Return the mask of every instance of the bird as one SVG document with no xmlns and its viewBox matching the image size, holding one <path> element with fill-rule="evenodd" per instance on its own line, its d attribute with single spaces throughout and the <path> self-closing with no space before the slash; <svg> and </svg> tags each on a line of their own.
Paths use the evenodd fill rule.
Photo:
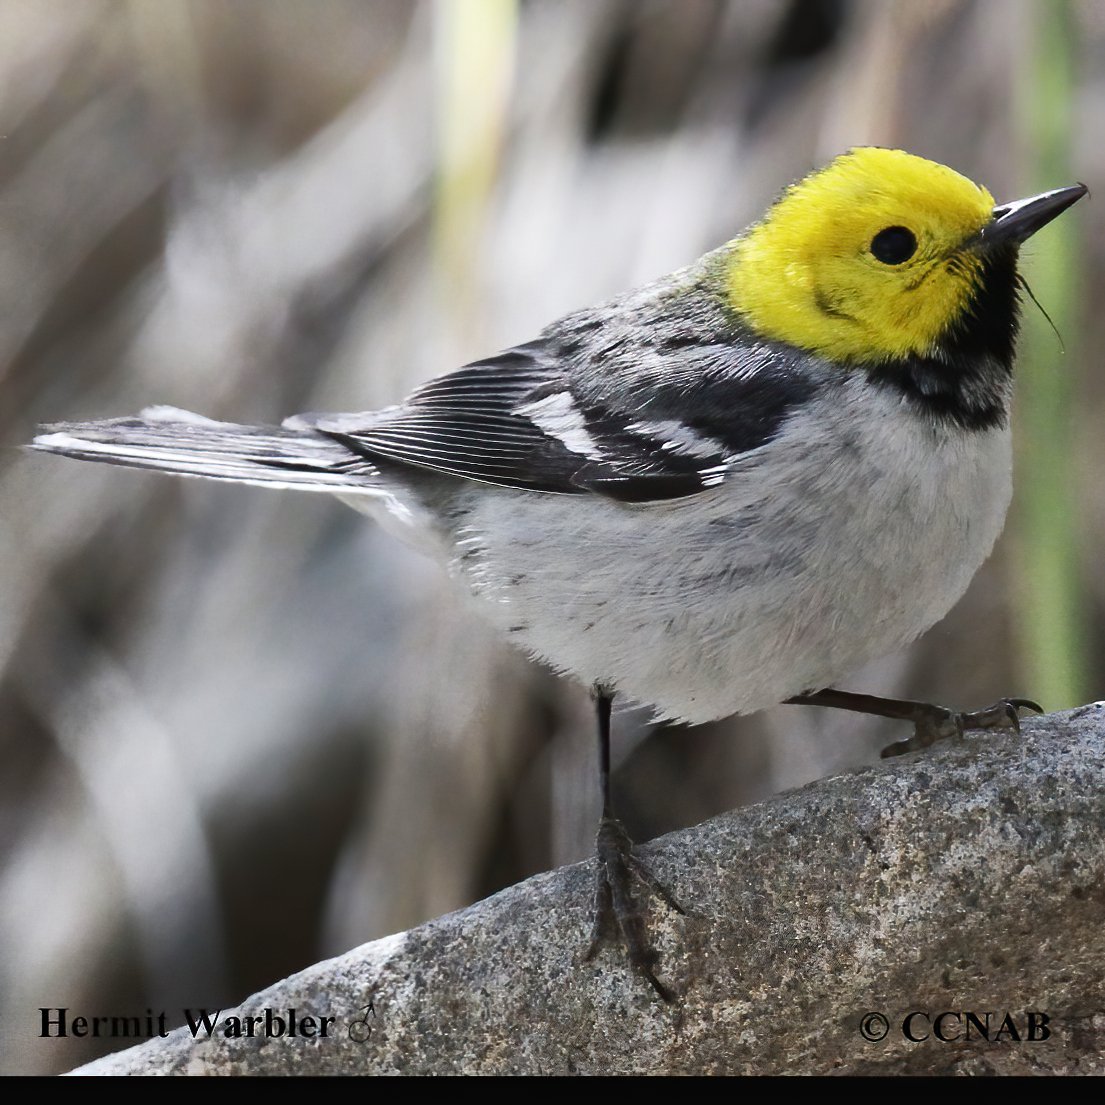
<svg viewBox="0 0 1105 1105">
<path fill-rule="evenodd" d="M 332 494 L 438 558 L 478 598 L 487 617 L 515 644 L 591 690 L 598 727 L 600 811 L 589 959 L 606 940 L 620 936 L 631 966 L 663 1000 L 673 1000 L 648 937 L 641 885 L 679 913 L 683 907 L 638 858 L 610 799 L 611 706 L 615 698 L 648 705 L 656 719 L 696 724 L 788 702 L 855 710 L 908 721 L 914 733 L 885 752 L 911 751 L 964 730 L 1013 727 L 1032 700 L 1011 697 L 974 712 L 838 690 L 836 683 L 871 659 L 906 646 L 946 615 L 989 555 L 1004 524 L 1012 490 L 1010 405 L 1022 278 L 1017 268 L 1019 245 L 1087 193 L 1082 183 L 999 205 L 988 190 L 945 165 L 896 149 L 856 146 L 786 187 L 759 220 L 685 268 L 551 323 L 536 338 L 435 377 L 394 406 L 368 412 L 295 414 L 278 427 L 235 425 L 162 405 L 130 417 L 42 426 L 32 448 L 76 458 L 203 478 Z"/>
</svg>

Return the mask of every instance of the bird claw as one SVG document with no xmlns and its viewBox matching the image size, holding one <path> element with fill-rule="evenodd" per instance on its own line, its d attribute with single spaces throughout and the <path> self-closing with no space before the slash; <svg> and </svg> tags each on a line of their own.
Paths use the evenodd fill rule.
<svg viewBox="0 0 1105 1105">
<path fill-rule="evenodd" d="M 605 815 L 600 822 L 596 840 L 596 873 L 594 899 L 594 920 L 589 944 L 584 956 L 585 961 L 591 960 L 608 938 L 620 932 L 631 966 L 639 972 L 665 1002 L 672 1002 L 675 996 L 657 977 L 654 970 L 659 955 L 648 941 L 645 912 L 639 907 L 631 889 L 633 877 L 643 883 L 675 912 L 681 914 L 685 912 L 672 895 L 632 853 L 633 844 L 621 822 Z"/>
<path fill-rule="evenodd" d="M 1028 709 L 1043 714 L 1043 708 L 1033 701 L 1023 698 L 1004 698 L 988 707 L 972 712 L 958 712 L 936 705 L 918 704 L 914 718 L 914 735 L 907 740 L 895 742 L 882 750 L 882 758 L 893 757 L 926 748 L 939 741 L 954 737 L 962 737 L 966 730 L 1012 729 L 1020 732 L 1019 709 Z"/>
</svg>

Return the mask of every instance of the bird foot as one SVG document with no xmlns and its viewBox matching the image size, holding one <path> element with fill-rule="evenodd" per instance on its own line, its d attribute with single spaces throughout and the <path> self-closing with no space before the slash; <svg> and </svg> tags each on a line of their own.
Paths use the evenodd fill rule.
<svg viewBox="0 0 1105 1105">
<path fill-rule="evenodd" d="M 644 884 L 679 915 L 685 912 L 671 894 L 633 854 L 633 843 L 621 822 L 611 816 L 602 816 L 596 838 L 597 861 L 594 898 L 594 921 L 589 945 L 583 959 L 591 960 L 605 941 L 620 932 L 631 965 L 665 1002 L 673 1002 L 674 994 L 657 978 L 654 969 L 659 955 L 647 940 L 647 909 L 640 906 L 632 891 L 634 879 Z"/>
<path fill-rule="evenodd" d="M 917 703 L 911 719 L 914 724 L 914 735 L 909 739 L 893 743 L 882 750 L 881 756 L 885 758 L 904 754 L 926 748 L 938 741 L 954 737 L 962 737 L 966 730 L 1012 729 L 1019 732 L 1020 726 L 1019 709 L 1026 709 L 1041 713 L 1043 708 L 1031 700 L 1020 698 L 1005 698 L 985 708 L 971 712 L 957 712 L 937 705 Z"/>
</svg>

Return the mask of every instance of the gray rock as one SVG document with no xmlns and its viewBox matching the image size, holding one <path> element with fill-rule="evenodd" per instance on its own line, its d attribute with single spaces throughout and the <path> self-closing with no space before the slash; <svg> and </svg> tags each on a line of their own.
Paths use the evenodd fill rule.
<svg viewBox="0 0 1105 1105">
<path fill-rule="evenodd" d="M 582 963 L 590 926 L 591 868 L 587 863 L 541 875 L 462 911 L 318 964 L 221 1013 L 215 1033 L 195 1039 L 187 1028 L 79 1068 L 81 1074 L 660 1073 L 1105 1073 L 1105 705 L 1100 703 L 1025 723 L 1022 734 L 979 735 L 817 783 L 660 839 L 640 853 L 689 911 L 681 918 L 653 899 L 649 924 L 661 957 L 658 972 L 680 995 L 670 1006 L 657 999 L 615 946 Z M 226 1037 L 228 1017 L 287 1015 L 294 1007 L 298 1020 L 315 1017 L 315 1037 Z M 949 1043 L 933 1038 L 936 1015 L 946 1011 L 942 1026 Z M 919 1043 L 903 1037 L 903 1020 L 914 1012 L 910 1026 Z M 965 1015 L 990 1025 L 988 1042 Z M 335 1017 L 320 1039 L 318 1021 Z"/>
</svg>

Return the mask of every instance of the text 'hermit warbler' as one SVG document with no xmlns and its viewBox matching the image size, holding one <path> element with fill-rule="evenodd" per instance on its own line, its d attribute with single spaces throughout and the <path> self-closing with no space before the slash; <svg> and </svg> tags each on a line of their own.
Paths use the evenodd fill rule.
<svg viewBox="0 0 1105 1105">
<path fill-rule="evenodd" d="M 486 615 L 522 647 L 593 689 L 599 722 L 603 808 L 597 843 L 596 918 L 591 952 L 616 920 L 634 965 L 665 998 L 632 887 L 637 877 L 679 908 L 632 855 L 632 843 L 611 812 L 608 781 L 610 704 L 616 693 L 652 706 L 658 717 L 697 723 L 788 701 L 846 708 L 910 720 L 916 731 L 896 752 L 963 729 L 1014 726 L 1025 700 L 1008 699 L 975 713 L 836 691 L 830 685 L 866 662 L 912 641 L 946 614 L 989 554 L 1001 530 L 1011 494 L 1010 401 L 1018 303 L 1017 247 L 1087 192 L 1081 184 L 998 207 L 988 191 L 943 166 L 897 150 L 860 147 L 790 187 L 758 223 L 682 271 L 551 324 L 535 340 L 433 379 L 396 406 L 371 413 L 295 415 L 278 428 L 233 425 L 160 406 L 133 418 L 45 426 L 34 447 L 78 458 L 260 485 L 332 493 L 425 548 L 427 542 L 484 603 Z"/>
</svg>

